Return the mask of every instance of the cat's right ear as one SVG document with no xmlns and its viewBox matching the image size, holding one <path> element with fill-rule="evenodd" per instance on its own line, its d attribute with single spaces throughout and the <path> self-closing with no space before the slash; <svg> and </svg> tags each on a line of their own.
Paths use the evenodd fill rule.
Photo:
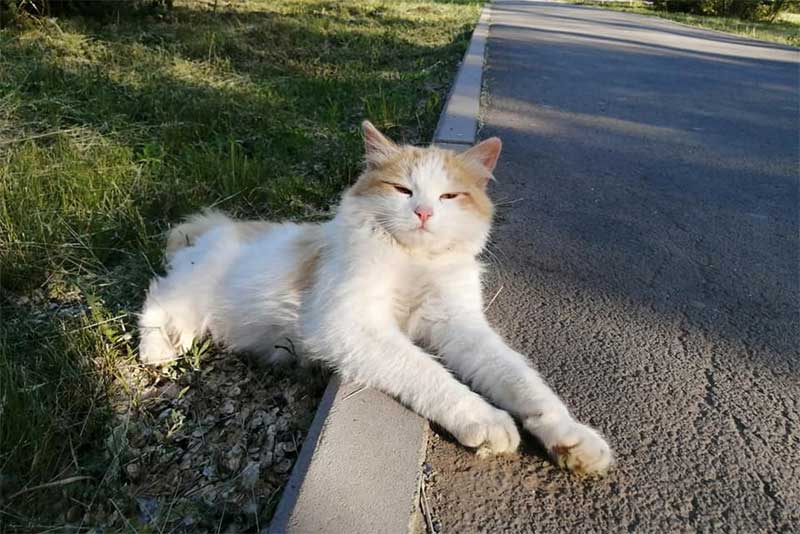
<svg viewBox="0 0 800 534">
<path fill-rule="evenodd" d="M 362 124 L 363 133 L 365 145 L 365 159 L 368 166 L 378 164 L 390 157 L 398 152 L 398 146 L 384 135 L 369 121 L 365 120 Z"/>
</svg>

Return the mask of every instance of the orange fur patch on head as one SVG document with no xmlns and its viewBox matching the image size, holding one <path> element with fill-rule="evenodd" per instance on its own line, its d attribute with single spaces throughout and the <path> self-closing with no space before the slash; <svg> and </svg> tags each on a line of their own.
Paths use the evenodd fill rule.
<svg viewBox="0 0 800 534">
<path fill-rule="evenodd" d="M 441 159 L 448 176 L 453 182 L 454 192 L 467 193 L 458 197 L 459 205 L 485 219 L 491 219 L 495 208 L 485 191 L 485 185 L 491 177 L 490 171 L 471 158 L 461 158 L 456 152 L 435 147 L 422 148 L 402 145 L 394 155 L 379 162 L 369 165 L 348 194 L 355 196 L 381 195 L 394 193 L 392 183 L 405 186 L 409 171 L 434 152 Z"/>
<path fill-rule="evenodd" d="M 466 194 L 458 197 L 461 206 L 474 212 L 485 219 L 491 219 L 494 212 L 494 205 L 485 190 L 485 185 L 491 177 L 491 173 L 486 168 L 469 160 L 461 159 L 456 152 L 442 150 L 445 158 L 445 165 L 448 173 Z"/>
<path fill-rule="evenodd" d="M 415 147 L 404 146 L 399 148 L 396 154 L 379 162 L 370 164 L 351 189 L 350 194 L 356 196 L 366 196 L 376 194 L 390 193 L 394 188 L 385 182 L 404 183 L 411 164 L 419 157 L 417 153 L 423 150 Z"/>
</svg>

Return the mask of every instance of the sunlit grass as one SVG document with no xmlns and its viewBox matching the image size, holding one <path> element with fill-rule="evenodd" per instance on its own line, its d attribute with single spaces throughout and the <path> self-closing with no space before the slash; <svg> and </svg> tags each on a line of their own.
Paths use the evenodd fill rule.
<svg viewBox="0 0 800 534">
<path fill-rule="evenodd" d="M 800 14 L 780 13 L 774 22 L 764 21 L 747 21 L 732 17 L 719 17 L 696 15 L 685 13 L 660 11 L 643 2 L 619 3 L 598 2 L 594 0 L 567 0 L 571 3 L 614 10 L 638 13 L 656 16 L 693 26 L 721 31 L 744 36 L 754 39 L 796 46 L 800 46 Z"/>
<path fill-rule="evenodd" d="M 20 28 L 0 30 L 0 281 L 2 285 L 0 348 L 0 521 L 30 517 L 51 493 L 36 491 L 4 504 L 1 493 L 75 475 L 90 475 L 105 481 L 102 448 L 108 438 L 109 396 L 126 388 L 121 369 L 135 364 L 135 316 L 149 278 L 160 269 L 163 229 L 192 211 L 212 204 L 238 215 L 278 219 L 321 217 L 359 172 L 361 151 L 358 123 L 367 117 L 392 135 L 413 143 L 429 141 L 457 61 L 461 58 L 481 5 L 479 1 L 374 1 L 264 0 L 219 3 L 181 0 L 165 18 L 143 17 L 98 22 L 80 19 L 29 20 Z M 62 513 L 57 506 L 46 506 L 49 513 Z"/>
</svg>

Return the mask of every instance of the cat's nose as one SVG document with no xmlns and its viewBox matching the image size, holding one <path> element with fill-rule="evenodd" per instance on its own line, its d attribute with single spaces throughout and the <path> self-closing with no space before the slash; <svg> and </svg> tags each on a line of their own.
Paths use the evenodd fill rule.
<svg viewBox="0 0 800 534">
<path fill-rule="evenodd" d="M 418 206 L 414 209 L 414 213 L 416 214 L 423 224 L 433 215 L 433 210 L 431 207 L 423 206 Z"/>
</svg>

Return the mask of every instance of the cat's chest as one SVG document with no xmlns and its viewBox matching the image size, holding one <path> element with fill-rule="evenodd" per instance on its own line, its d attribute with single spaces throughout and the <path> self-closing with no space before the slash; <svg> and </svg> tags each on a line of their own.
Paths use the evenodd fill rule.
<svg viewBox="0 0 800 534">
<path fill-rule="evenodd" d="M 438 306 L 437 304 L 441 298 L 438 286 L 435 282 L 437 275 L 429 271 L 421 269 L 408 269 L 396 281 L 392 294 L 392 299 L 394 315 L 401 329 L 408 333 L 415 329 L 416 325 L 432 313 Z"/>
</svg>

